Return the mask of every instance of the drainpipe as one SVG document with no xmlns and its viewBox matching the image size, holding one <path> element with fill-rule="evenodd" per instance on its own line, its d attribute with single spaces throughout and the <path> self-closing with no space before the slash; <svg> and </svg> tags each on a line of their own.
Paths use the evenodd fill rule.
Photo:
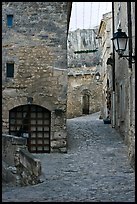
<svg viewBox="0 0 137 204">
<path fill-rule="evenodd" d="M 113 47 L 113 58 L 112 73 L 112 91 L 113 89 L 112 96 L 112 126 L 114 129 L 115 125 L 115 55 L 114 44 Z M 114 20 L 115 22 L 114 17 L 114 2 L 112 2 L 112 33 L 113 35 L 115 31 L 114 28 Z"/>
</svg>

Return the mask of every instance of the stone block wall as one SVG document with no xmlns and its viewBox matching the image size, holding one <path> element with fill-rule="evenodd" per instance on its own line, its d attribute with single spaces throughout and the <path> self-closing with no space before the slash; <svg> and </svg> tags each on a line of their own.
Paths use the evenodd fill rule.
<svg viewBox="0 0 137 204">
<path fill-rule="evenodd" d="M 42 172 L 41 171 L 41 164 L 40 160 L 36 159 L 32 154 L 30 154 L 27 150 L 21 149 L 20 150 L 16 152 L 15 165 L 17 169 L 17 175 L 19 175 L 19 184 L 23 186 L 30 185 L 34 185 L 41 182 L 40 177 Z"/>
<path fill-rule="evenodd" d="M 95 73 L 97 72 L 96 67 L 90 67 L 86 68 L 69 68 L 68 73 L 68 86 L 67 105 L 67 118 L 79 117 L 80 116 L 84 115 L 83 112 L 83 97 L 84 95 L 88 95 L 89 97 L 89 105 L 88 103 L 89 113 L 87 114 L 91 114 L 100 111 L 102 100 L 101 95 L 102 97 L 102 82 L 101 80 L 97 81 L 95 77 Z"/>
<path fill-rule="evenodd" d="M 66 117 L 67 81 L 67 24 L 67 2 L 3 2 L 2 5 L 2 91 L 2 107 L 3 133 L 8 133 L 9 129 L 9 111 L 13 108 L 18 106 L 27 104 L 27 98 L 32 96 L 34 104 L 44 107 L 50 111 L 51 111 L 51 140 L 52 138 L 51 146 L 56 146 L 56 143 L 59 143 L 59 139 L 56 139 L 57 132 L 66 144 Z M 14 63 L 14 77 L 6 77 L 6 63 L 10 63 Z M 55 109 L 62 109 L 63 113 L 61 118 L 57 118 L 61 121 L 57 123 L 55 121 L 56 118 Z M 7 26 L 7 15 L 13 15 L 13 25 L 10 27 Z M 57 152 L 58 147 L 56 149 Z"/>
<path fill-rule="evenodd" d="M 32 154 L 28 152 L 26 144 L 27 144 L 26 139 L 24 138 L 8 135 L 3 134 L 2 137 L 2 182 L 5 183 L 9 183 L 13 185 L 23 185 L 21 186 L 28 185 L 33 185 L 38 183 L 41 182 L 40 177 L 42 172 L 41 171 L 41 164 L 40 160 L 36 159 Z"/>
<path fill-rule="evenodd" d="M 97 34 L 98 26 L 93 29 L 78 29 L 74 31 L 69 31 L 68 35 L 68 39 L 67 43 L 68 47 L 68 67 L 80 67 L 84 66 L 89 67 L 94 66 L 99 63 L 100 55 L 99 46 L 97 38 L 96 39 Z M 87 51 L 86 53 L 82 52 L 80 51 Z M 75 53 L 78 51 L 80 53 Z"/>
<path fill-rule="evenodd" d="M 115 114 L 115 126 L 116 128 L 121 134 L 128 147 L 128 151 L 130 162 L 131 160 L 131 164 L 135 169 L 135 63 L 132 64 L 132 68 L 130 67 L 129 62 L 126 58 L 119 58 L 118 54 L 116 52 L 115 59 L 115 97 L 116 95 L 115 102 L 115 109 L 116 107 Z M 115 33 L 120 22 L 121 26 L 122 32 L 124 32 L 128 35 L 128 26 L 132 31 L 132 55 L 135 55 L 135 2 L 114 2 L 114 14 L 115 18 L 114 19 Z M 129 24 L 128 20 L 127 7 L 127 3 L 131 3 L 131 24 Z M 129 55 L 129 50 L 127 45 L 127 48 L 124 54 L 125 55 Z"/>
<path fill-rule="evenodd" d="M 24 138 L 14 136 L 10 135 L 3 134 L 2 137 L 2 158 L 4 161 L 12 166 L 14 166 L 15 163 L 14 158 L 16 157 L 14 157 L 16 152 L 19 147 L 27 148 L 26 147 L 26 139 Z"/>
<path fill-rule="evenodd" d="M 110 12 L 103 14 L 103 17 L 100 23 L 100 25 L 98 31 L 98 35 L 97 37 L 100 43 L 99 49 L 101 53 L 100 57 L 101 59 L 101 73 L 103 80 L 102 99 L 102 106 L 101 110 L 102 118 L 105 119 L 108 117 L 112 120 L 111 116 L 112 110 L 111 104 L 112 104 L 111 100 L 112 90 L 112 67 L 109 63 L 109 65 L 107 65 L 108 58 L 112 57 L 112 44 L 111 40 L 112 36 L 112 12 Z M 98 66 L 100 66 L 99 64 Z"/>
</svg>

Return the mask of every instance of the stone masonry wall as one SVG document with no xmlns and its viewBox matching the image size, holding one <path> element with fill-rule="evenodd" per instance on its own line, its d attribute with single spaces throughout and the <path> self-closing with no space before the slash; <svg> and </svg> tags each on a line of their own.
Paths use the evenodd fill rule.
<svg viewBox="0 0 137 204">
<path fill-rule="evenodd" d="M 135 167 L 135 65 L 133 62 L 132 67 L 132 68 L 129 67 L 129 63 L 127 59 L 123 58 L 119 59 L 118 55 L 116 52 L 115 61 L 115 84 L 116 100 L 115 98 L 116 103 L 115 105 L 116 109 L 115 114 L 116 112 L 116 124 L 115 126 L 118 131 L 122 134 L 123 138 L 126 143 L 128 147 L 128 152 L 131 163 L 132 166 Z M 128 25 L 127 4 L 129 2 L 114 2 L 115 20 L 114 18 L 115 28 L 115 32 L 120 21 L 122 31 L 126 33 L 128 36 L 128 26 L 131 26 L 132 32 L 132 41 L 133 53 L 131 54 L 135 55 L 135 2 L 131 2 L 131 20 L 132 24 Z M 124 54 L 125 55 L 129 55 L 129 50 L 127 45 L 127 48 Z"/>
<path fill-rule="evenodd" d="M 83 98 L 84 94 L 88 94 L 89 96 L 89 114 L 100 111 L 102 100 L 101 95 L 102 97 L 102 81 L 100 80 L 98 81 L 95 79 L 96 67 L 90 67 L 86 68 L 70 68 L 68 71 L 68 86 L 67 105 L 67 118 L 79 117 L 79 116 L 83 115 L 83 110 L 82 112 L 83 104 Z"/>
<path fill-rule="evenodd" d="M 2 137 L 2 180 L 3 184 L 5 183 L 9 183 L 13 185 L 32 185 L 36 184 L 40 182 L 41 170 L 41 164 L 40 160 L 36 159 L 33 155 L 28 152 L 26 144 L 27 144 L 26 139 L 24 138 L 8 135 L 3 134 Z"/>
<path fill-rule="evenodd" d="M 94 66 L 99 63 L 100 57 L 100 53 L 98 44 L 98 40 L 96 39 L 98 27 L 93 28 L 95 29 L 78 29 L 74 31 L 69 31 L 68 35 L 68 39 L 67 43 L 68 47 L 68 67 L 80 67 L 84 66 L 89 67 Z M 87 53 L 74 53 L 77 51 L 87 51 Z M 88 52 L 89 51 L 91 52 Z"/>
<path fill-rule="evenodd" d="M 9 126 L 9 110 L 20 105 L 24 105 L 27 104 L 27 97 L 33 97 L 33 103 L 44 107 L 51 111 L 52 118 L 51 131 L 51 138 L 55 147 L 56 143 L 66 143 L 66 114 L 67 80 L 67 51 L 66 53 L 67 45 L 67 2 L 3 2 L 2 5 L 2 90 L 3 88 L 2 107 L 3 132 L 8 134 Z M 14 62 L 14 78 L 6 78 L 6 62 Z M 54 110 L 59 108 L 62 109 L 64 113 L 56 124 L 55 118 L 57 117 Z M 9 28 L 6 23 L 8 14 L 13 15 L 13 26 Z M 60 139 L 56 139 L 57 131 L 60 135 Z"/>
</svg>

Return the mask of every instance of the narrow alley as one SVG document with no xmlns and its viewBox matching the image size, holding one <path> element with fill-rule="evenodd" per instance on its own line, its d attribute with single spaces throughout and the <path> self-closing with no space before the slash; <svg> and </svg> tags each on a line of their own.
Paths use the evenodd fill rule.
<svg viewBox="0 0 137 204">
<path fill-rule="evenodd" d="M 7 186 L 3 186 L 2 191 L 2 201 L 5 202 L 135 202 L 135 173 L 129 163 L 127 152 L 127 147 L 124 143 L 121 137 L 110 124 L 104 124 L 102 119 L 99 119 L 99 112 L 94 114 L 75 118 L 67 120 L 68 142 L 68 153 L 54 153 L 34 154 L 42 161 L 42 170 L 43 174 L 41 183 L 33 186 L 19 187 Z"/>
</svg>

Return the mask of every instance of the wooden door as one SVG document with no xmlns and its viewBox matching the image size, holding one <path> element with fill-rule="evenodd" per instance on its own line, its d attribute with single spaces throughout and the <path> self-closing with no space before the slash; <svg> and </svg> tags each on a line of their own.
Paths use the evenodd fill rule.
<svg viewBox="0 0 137 204">
<path fill-rule="evenodd" d="M 50 152 L 50 127 L 51 115 L 50 111 L 40 106 L 34 105 L 32 105 L 28 104 L 30 105 L 19 106 L 11 110 L 10 109 L 9 120 L 9 134 L 24 137 L 28 138 L 27 139 L 27 143 L 29 152 L 36 153 L 43 153 Z"/>
</svg>

